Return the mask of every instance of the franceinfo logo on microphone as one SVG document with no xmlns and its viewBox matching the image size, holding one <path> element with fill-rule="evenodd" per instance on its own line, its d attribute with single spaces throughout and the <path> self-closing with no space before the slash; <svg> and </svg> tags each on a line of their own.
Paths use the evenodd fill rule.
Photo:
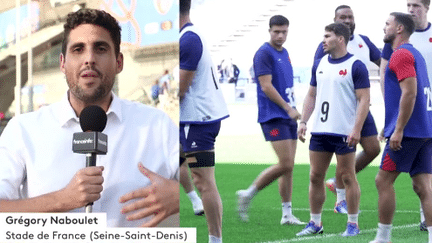
<svg viewBox="0 0 432 243">
<path fill-rule="evenodd" d="M 87 153 L 106 154 L 107 152 L 108 141 L 107 140 L 107 135 L 100 132 L 82 132 L 73 134 L 72 147 L 73 152 L 87 154 Z"/>
</svg>

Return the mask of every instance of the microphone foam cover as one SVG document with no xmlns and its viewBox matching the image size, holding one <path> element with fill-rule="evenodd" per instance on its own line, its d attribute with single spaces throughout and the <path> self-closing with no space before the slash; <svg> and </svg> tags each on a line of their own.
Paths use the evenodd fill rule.
<svg viewBox="0 0 432 243">
<path fill-rule="evenodd" d="M 107 117 L 105 111 L 100 107 L 96 105 L 92 105 L 83 109 L 81 113 L 79 118 L 81 127 L 84 132 L 90 131 L 97 132 L 102 132 L 106 126 L 107 121 Z"/>
</svg>

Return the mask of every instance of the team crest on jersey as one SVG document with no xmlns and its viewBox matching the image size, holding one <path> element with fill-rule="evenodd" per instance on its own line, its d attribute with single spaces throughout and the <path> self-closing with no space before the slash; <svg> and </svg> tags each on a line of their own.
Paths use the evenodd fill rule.
<svg viewBox="0 0 432 243">
<path fill-rule="evenodd" d="M 431 42 L 432 44 L 432 36 L 430 39 L 429 37 L 429 42 Z"/>
<path fill-rule="evenodd" d="M 280 133 L 278 129 L 274 128 L 276 129 L 272 129 L 270 132 L 270 135 L 273 137 L 277 137 Z"/>
<path fill-rule="evenodd" d="M 362 48 L 364 46 L 361 44 L 359 44 L 359 48 Z"/>
<path fill-rule="evenodd" d="M 343 77 L 347 75 L 347 69 L 343 70 L 340 70 L 339 75 L 343 76 Z"/>
</svg>

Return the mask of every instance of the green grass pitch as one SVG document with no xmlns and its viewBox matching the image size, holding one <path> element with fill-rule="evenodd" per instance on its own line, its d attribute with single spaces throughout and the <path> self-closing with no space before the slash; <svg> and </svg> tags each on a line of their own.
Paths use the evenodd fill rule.
<svg viewBox="0 0 432 243">
<path fill-rule="evenodd" d="M 340 237 L 339 234 L 345 231 L 347 216 L 333 213 L 333 208 L 335 201 L 335 196 L 327 190 L 327 198 L 323 208 L 323 219 L 324 235 L 308 237 L 296 237 L 295 234 L 305 226 L 281 226 L 279 222 L 281 218 L 281 205 L 277 187 L 277 183 L 273 183 L 258 194 L 254 199 L 249 210 L 250 221 L 246 223 L 241 222 L 237 217 L 235 191 L 248 187 L 260 172 L 269 166 L 256 164 L 216 164 L 216 175 L 218 187 L 223 203 L 223 239 L 224 243 L 260 242 L 368 242 L 374 239 L 378 222 L 377 201 L 378 197 L 374 182 L 378 167 L 372 165 L 357 175 L 361 189 L 361 197 L 359 221 L 361 232 L 358 236 L 347 238 Z M 418 227 L 419 221 L 419 199 L 412 190 L 411 181 L 408 175 L 402 174 L 398 179 L 395 184 L 397 199 L 396 212 L 393 224 L 392 242 L 427 242 L 427 232 L 420 232 Z M 304 222 L 309 221 L 308 187 L 309 173 L 309 164 L 296 164 L 294 169 L 293 204 L 293 213 Z M 180 210 L 182 227 L 197 227 L 197 243 L 208 242 L 208 235 L 205 216 L 194 216 L 191 204 L 181 188 L 181 206 Z M 327 178 L 334 176 L 335 166 L 331 165 L 327 174 Z"/>
</svg>

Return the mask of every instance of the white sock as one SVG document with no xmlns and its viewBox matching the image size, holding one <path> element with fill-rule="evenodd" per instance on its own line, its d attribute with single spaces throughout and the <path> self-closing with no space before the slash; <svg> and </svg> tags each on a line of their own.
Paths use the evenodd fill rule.
<svg viewBox="0 0 432 243">
<path fill-rule="evenodd" d="M 292 215 L 292 203 L 290 202 L 282 202 L 282 214 L 283 216 L 288 215 Z"/>
<path fill-rule="evenodd" d="M 209 235 L 209 243 L 222 243 L 222 238 L 219 238 L 215 236 L 211 235 Z"/>
<path fill-rule="evenodd" d="M 425 218 L 422 205 L 420 202 L 420 215 L 421 221 L 419 222 L 424 222 L 425 220 Z"/>
<path fill-rule="evenodd" d="M 348 214 L 348 223 L 353 223 L 358 224 L 358 214 Z"/>
<path fill-rule="evenodd" d="M 429 239 L 428 242 L 431 243 L 432 243 L 432 226 L 429 226 L 427 227 L 428 231 L 429 238 L 427 239 Z"/>
<path fill-rule="evenodd" d="M 378 227 L 377 234 L 375 240 L 380 241 L 386 242 L 390 242 L 391 238 L 391 234 L 392 226 L 391 224 L 384 224 L 378 223 Z"/>
<path fill-rule="evenodd" d="M 340 189 L 336 188 L 337 196 L 337 203 L 342 202 L 340 201 L 346 200 L 346 193 L 345 189 Z"/>
<path fill-rule="evenodd" d="M 246 190 L 246 196 L 250 198 L 252 198 L 256 195 L 258 191 L 255 185 L 253 184 L 247 189 Z"/>
<path fill-rule="evenodd" d="M 187 195 L 192 203 L 193 204 L 200 202 L 201 202 L 201 200 L 195 190 L 192 191 L 187 194 Z"/>
<path fill-rule="evenodd" d="M 321 224 L 321 214 L 310 214 L 311 221 L 312 221 L 318 226 L 322 225 Z"/>
</svg>

